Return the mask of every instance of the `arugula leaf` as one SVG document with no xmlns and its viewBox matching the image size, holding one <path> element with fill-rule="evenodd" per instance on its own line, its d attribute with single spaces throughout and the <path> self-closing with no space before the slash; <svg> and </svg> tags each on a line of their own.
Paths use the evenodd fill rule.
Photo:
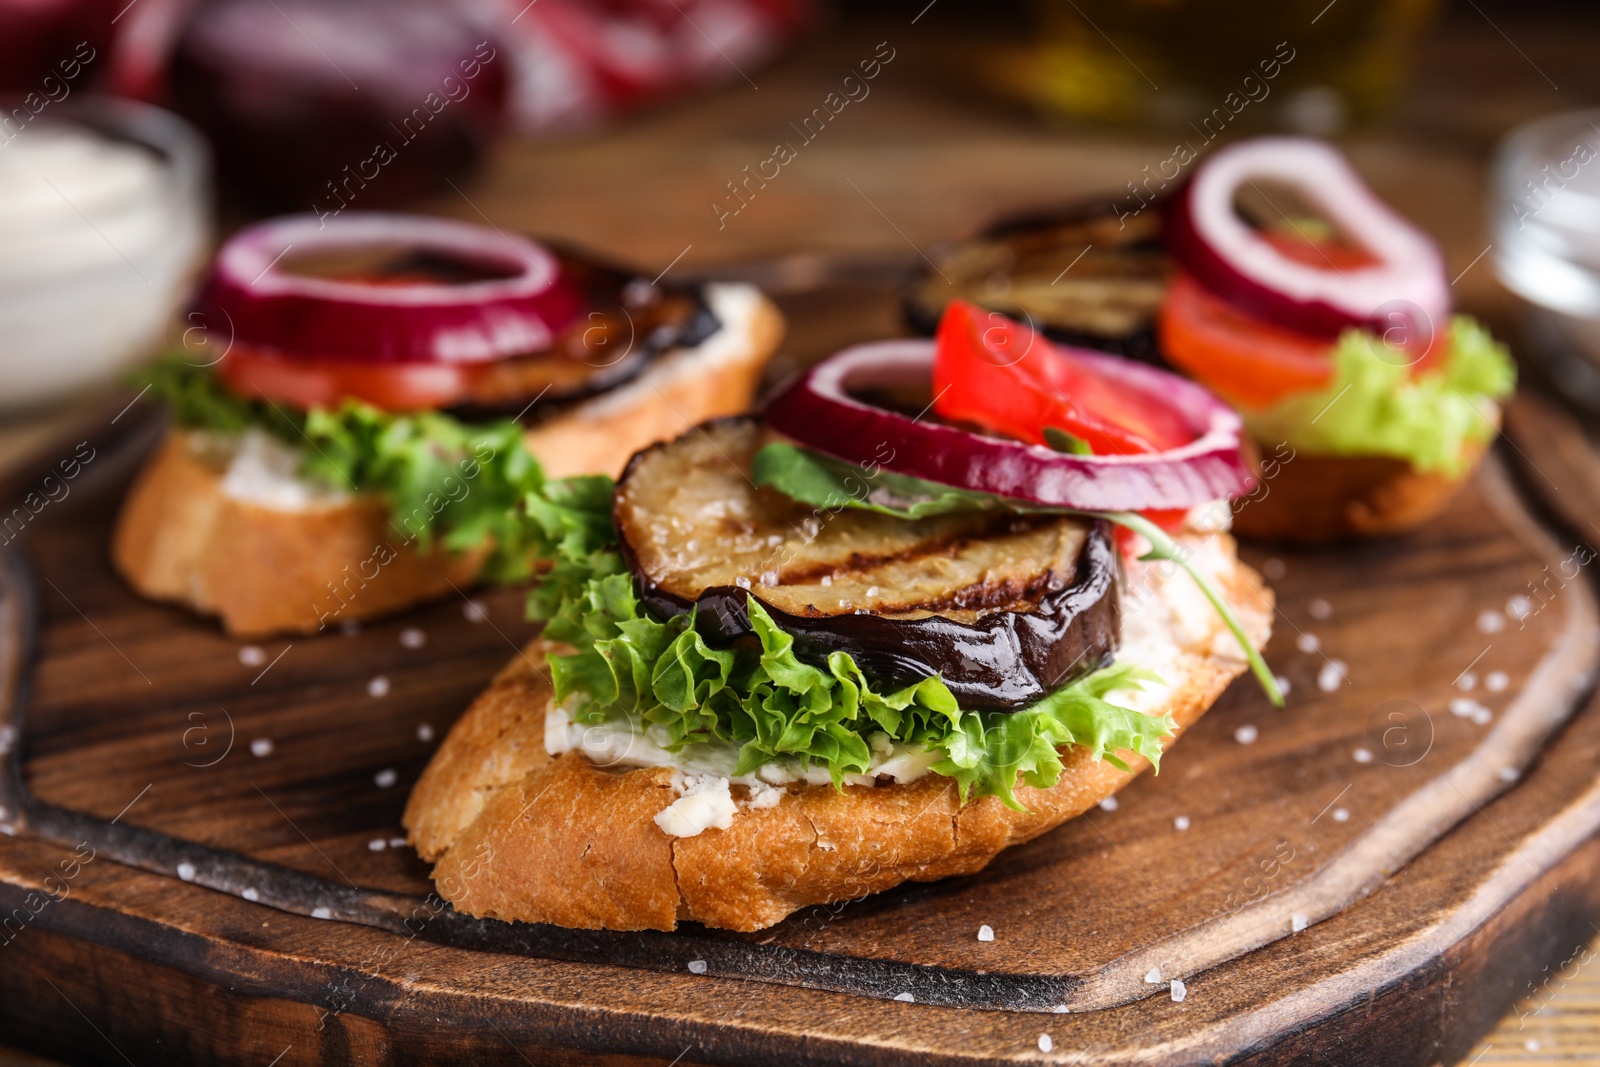
<svg viewBox="0 0 1600 1067">
<path fill-rule="evenodd" d="M 962 489 L 883 470 L 871 470 L 785 442 L 775 442 L 760 448 L 751 461 L 751 477 L 756 485 L 772 487 L 798 501 L 831 510 L 847 507 L 859 508 L 911 520 L 952 512 L 983 510 L 1044 510 L 984 493 Z"/>
<path fill-rule="evenodd" d="M 1092 455 L 1093 451 L 1088 441 L 1059 428 L 1052 426 L 1045 426 L 1042 432 L 1046 442 L 1054 451 L 1077 455 Z"/>
</svg>

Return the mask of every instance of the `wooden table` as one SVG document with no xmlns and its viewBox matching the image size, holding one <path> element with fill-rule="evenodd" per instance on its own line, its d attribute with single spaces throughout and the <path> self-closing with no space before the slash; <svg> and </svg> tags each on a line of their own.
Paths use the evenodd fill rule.
<svg viewBox="0 0 1600 1067">
<path fill-rule="evenodd" d="M 1002 211 L 1117 188 L 1166 151 L 1169 136 L 1049 128 L 1022 111 L 986 100 L 953 76 L 975 48 L 1002 54 L 1012 43 L 974 26 L 940 21 L 937 11 L 914 25 L 907 18 L 844 26 L 803 46 L 790 58 L 714 96 L 653 111 L 603 135 L 508 147 L 480 179 L 426 205 L 429 210 L 572 240 L 629 260 L 682 273 L 812 252 L 879 274 L 889 264 L 914 264 L 931 242 L 970 231 Z M 1600 71 L 1590 60 L 1600 35 L 1535 24 L 1490 23 L 1471 12 L 1435 33 L 1423 51 L 1418 80 L 1393 123 L 1353 139 L 1352 153 L 1383 195 L 1443 241 L 1462 304 L 1508 330 L 1513 306 L 1487 269 L 1482 221 L 1486 156 L 1499 132 L 1523 118 L 1600 97 Z M 1576 945 L 1571 965 L 1514 1011 L 1469 1062 L 1539 1064 L 1600 1060 L 1600 971 Z M 880 41 L 895 50 L 867 99 L 848 108 L 734 216 L 720 218 L 713 204 L 731 205 L 724 185 L 770 155 L 774 141 L 789 138 L 788 123 L 808 113 Z M 36 423 L 0 437 L 0 455 L 40 431 Z M 827 339 L 828 305 L 816 302 L 809 336 Z M 840 325 L 838 342 L 862 339 L 859 324 Z M 787 276 L 802 275 L 813 262 L 791 258 Z M 899 330 L 887 314 L 875 329 L 884 336 Z"/>
</svg>

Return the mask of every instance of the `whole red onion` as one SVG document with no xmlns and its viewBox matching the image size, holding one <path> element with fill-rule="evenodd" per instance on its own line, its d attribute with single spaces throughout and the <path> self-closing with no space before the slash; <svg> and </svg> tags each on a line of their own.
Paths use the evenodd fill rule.
<svg viewBox="0 0 1600 1067">
<path fill-rule="evenodd" d="M 434 190 L 474 167 L 501 126 L 510 76 L 509 57 L 494 37 L 448 5 L 420 0 L 219 0 L 199 7 L 179 38 L 170 77 L 173 108 L 192 120 L 211 138 L 223 184 L 263 208 L 311 211 L 323 216 L 390 205 Z"/>
</svg>

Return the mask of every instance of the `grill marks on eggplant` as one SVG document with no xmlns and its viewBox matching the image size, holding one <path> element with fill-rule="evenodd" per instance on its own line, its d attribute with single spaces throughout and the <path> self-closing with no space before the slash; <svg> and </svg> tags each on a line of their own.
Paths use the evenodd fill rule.
<svg viewBox="0 0 1600 1067">
<path fill-rule="evenodd" d="M 647 605 L 661 615 L 700 608 L 696 624 L 708 640 L 726 643 L 749 633 L 747 596 L 753 594 L 795 639 L 798 655 L 820 665 L 833 650 L 849 651 L 874 682 L 897 687 L 938 672 L 968 708 L 1019 708 L 1111 658 L 1118 631 L 1115 554 L 1104 526 L 1058 516 L 948 515 L 911 522 L 860 510 L 820 511 L 749 482 L 749 460 L 764 441 L 762 428 L 753 418 L 714 422 L 635 456 L 617 489 L 614 519 Z"/>
</svg>

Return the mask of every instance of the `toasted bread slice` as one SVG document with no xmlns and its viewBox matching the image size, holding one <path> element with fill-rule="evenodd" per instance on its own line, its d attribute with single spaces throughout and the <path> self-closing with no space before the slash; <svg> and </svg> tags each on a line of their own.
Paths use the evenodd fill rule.
<svg viewBox="0 0 1600 1067">
<path fill-rule="evenodd" d="M 1488 442 L 1469 442 L 1465 447 L 1461 474 L 1453 476 L 1440 471 L 1420 471 L 1404 460 L 1382 456 L 1319 456 L 1304 454 L 1282 463 L 1277 477 L 1261 483 L 1235 515 L 1232 526 L 1240 537 L 1291 544 L 1310 545 L 1354 538 L 1392 535 L 1416 528 L 1439 514 L 1476 469 L 1488 450 Z"/>
<path fill-rule="evenodd" d="M 601 767 L 576 750 L 552 757 L 546 751 L 546 714 L 552 700 L 545 657 L 562 649 L 537 639 L 498 676 L 451 731 L 412 793 L 403 820 L 420 855 L 433 862 L 438 891 L 459 910 L 478 916 L 589 928 L 670 930 L 683 919 L 744 932 L 764 928 L 805 906 L 851 899 L 910 880 L 924 881 L 979 871 L 1005 847 L 1031 839 L 1101 802 L 1148 765 L 1128 752 L 1129 773 L 1074 748 L 1063 752 L 1065 772 L 1049 790 L 1019 786 L 1015 794 L 1028 811 L 1009 809 L 993 796 L 962 804 L 953 781 L 930 772 L 905 784 L 792 786 L 773 805 L 740 798 L 730 826 L 678 838 L 662 830 L 655 817 L 678 799 L 681 776 L 667 767 Z M 1168 684 L 1150 711 L 1170 713 L 1181 731 L 1196 720 L 1247 665 L 1221 624 L 1177 610 L 1169 583 L 1190 580 L 1140 566 L 1129 581 L 1149 591 L 1134 612 L 1157 612 L 1139 621 L 1140 645 Z M 1272 598 L 1253 571 L 1232 560 L 1232 539 L 1218 533 L 1210 546 L 1195 537 L 1191 546 L 1221 559 L 1217 577 L 1257 645 L 1270 631 Z"/>
<path fill-rule="evenodd" d="M 114 564 L 139 593 L 217 616 L 230 635 L 249 638 L 284 632 L 313 632 L 335 622 L 383 615 L 472 583 L 479 559 L 412 551 L 392 526 L 383 501 L 361 497 L 334 498 L 291 507 L 273 506 L 232 493 L 225 485 L 225 465 L 202 438 L 175 431 L 136 479 L 121 513 L 112 546 Z M 702 420 L 749 408 L 765 365 L 781 339 L 784 323 L 775 306 L 749 286 L 710 286 L 707 297 L 723 327 L 699 346 L 667 353 L 635 379 L 529 428 L 525 440 L 552 478 L 585 473 L 618 474 L 634 452 Z"/>
</svg>

